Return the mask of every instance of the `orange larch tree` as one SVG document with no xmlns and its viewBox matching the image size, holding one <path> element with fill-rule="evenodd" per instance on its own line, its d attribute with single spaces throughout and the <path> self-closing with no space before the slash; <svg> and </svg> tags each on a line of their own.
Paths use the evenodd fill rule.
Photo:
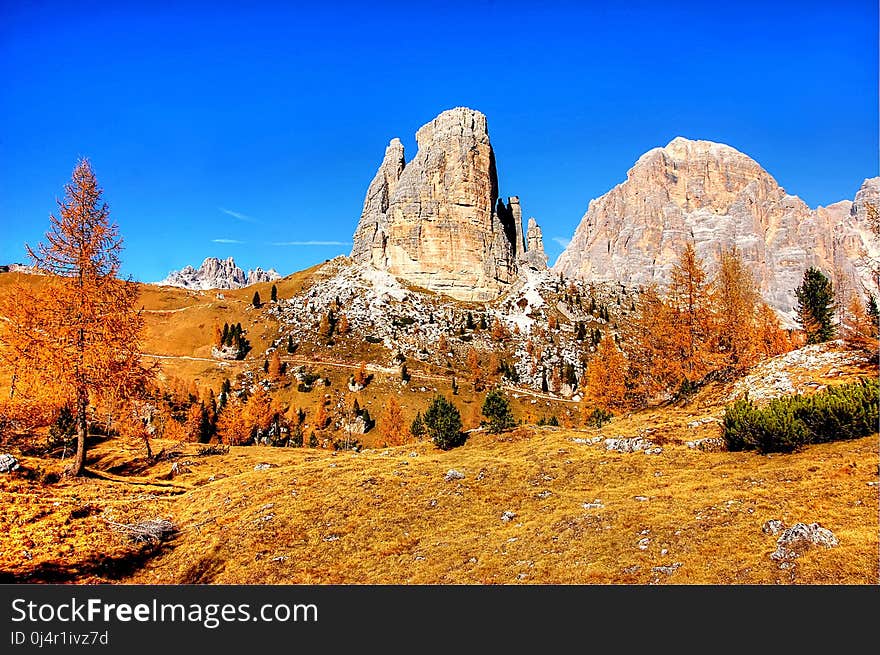
<svg viewBox="0 0 880 655">
<path fill-rule="evenodd" d="M 276 347 L 269 359 L 268 374 L 271 381 L 276 382 L 281 379 L 281 371 L 282 367 L 279 350 Z"/>
<path fill-rule="evenodd" d="M 705 272 L 692 244 L 688 242 L 684 251 L 672 271 L 668 302 L 672 312 L 673 329 L 670 335 L 673 339 L 672 348 L 667 354 L 675 365 L 679 366 L 681 381 L 695 382 L 701 380 L 713 367 L 713 318 L 711 308 L 711 293 Z"/>
<path fill-rule="evenodd" d="M 75 459 L 67 473 L 80 475 L 85 467 L 90 408 L 103 398 L 123 398 L 140 391 L 156 369 L 141 367 L 139 342 L 143 324 L 142 316 L 136 307 L 139 291 L 133 282 L 118 279 L 122 241 L 116 225 L 111 223 L 109 208 L 102 200 L 102 193 L 88 159 L 77 162 L 63 200 L 58 201 L 59 216 L 51 215 L 45 242 L 27 250 L 35 268 L 46 276 L 44 285 L 37 294 L 18 289 L 13 294 L 12 317 L 0 337 L 4 358 L 13 365 L 18 376 L 31 376 L 40 386 L 52 389 L 60 398 L 69 399 L 76 415 L 77 449 Z"/>
<path fill-rule="evenodd" d="M 250 437 L 250 426 L 247 419 L 245 406 L 238 397 L 232 395 L 224 406 L 218 417 L 216 430 L 219 442 L 228 445 L 240 445 L 246 443 Z"/>
<path fill-rule="evenodd" d="M 680 362 L 669 355 L 675 346 L 672 341 L 675 337 L 672 311 L 658 294 L 655 286 L 651 286 L 640 293 L 637 313 L 624 325 L 624 347 L 627 354 L 627 378 L 628 394 L 633 405 L 640 405 L 645 403 L 679 384 L 682 376 Z"/>
<path fill-rule="evenodd" d="M 470 373 L 471 381 L 476 391 L 482 386 L 482 372 L 477 351 L 472 347 L 467 351 L 466 362 L 467 368 Z"/>
<path fill-rule="evenodd" d="M 353 378 L 355 383 L 361 387 L 365 387 L 369 381 L 369 377 L 367 371 L 365 362 L 361 362 L 359 367 L 354 374 Z"/>
<path fill-rule="evenodd" d="M 502 342 L 507 340 L 509 336 L 508 332 L 501 320 L 496 316 L 494 319 L 491 331 L 492 339 L 498 342 Z"/>
<path fill-rule="evenodd" d="M 585 375 L 586 382 L 583 402 L 587 405 L 605 410 L 618 410 L 626 404 L 626 381 L 628 365 L 626 358 L 617 345 L 612 335 L 606 331 L 598 346 L 596 353 L 590 360 Z"/>
<path fill-rule="evenodd" d="M 321 430 L 327 427 L 330 419 L 325 406 L 322 401 L 317 408 L 314 419 L 314 425 L 315 429 Z"/>
<path fill-rule="evenodd" d="M 724 368 L 734 372 L 741 371 L 756 362 L 757 354 L 757 311 L 760 298 L 753 278 L 736 249 L 722 253 L 719 268 L 714 285 L 716 293 L 714 298 L 717 315 L 717 346 Z"/>
<path fill-rule="evenodd" d="M 410 437 L 410 433 L 404 421 L 401 407 L 394 395 L 390 395 L 384 406 L 383 411 L 378 422 L 379 431 L 385 439 L 386 445 L 391 446 L 402 445 L 408 441 Z"/>
</svg>

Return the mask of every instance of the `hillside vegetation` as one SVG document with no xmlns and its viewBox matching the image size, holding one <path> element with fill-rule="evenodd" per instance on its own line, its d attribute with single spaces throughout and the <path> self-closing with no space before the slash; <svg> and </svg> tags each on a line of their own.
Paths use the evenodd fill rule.
<svg viewBox="0 0 880 655">
<path fill-rule="evenodd" d="M 0 518 L 0 582 L 274 583 L 875 583 L 878 579 L 878 453 L 876 436 L 811 446 L 786 455 L 716 451 L 725 404 L 742 392 L 742 382 L 713 381 L 676 401 L 637 411 L 621 411 L 602 429 L 583 427 L 582 404 L 561 396 L 505 383 L 518 428 L 494 436 L 478 429 L 486 386 L 476 384 L 461 346 L 441 366 L 430 358 L 409 361 L 409 382 L 402 383 L 399 366 L 389 366 L 388 351 L 354 333 L 329 344 L 302 342 L 293 354 L 278 346 L 288 367 L 305 366 L 330 384 L 302 392 L 291 375 L 269 387 L 274 401 L 289 412 L 302 407 L 311 421 L 321 405 L 345 411 L 353 397 L 377 419 L 390 394 L 399 400 L 406 425 L 439 391 L 460 408 L 469 437 L 463 446 L 443 452 L 426 440 L 385 448 L 378 429 L 357 436 L 366 450 L 332 450 L 333 425 L 320 432 L 323 447 L 217 446 L 154 437 L 149 459 L 140 443 L 119 437 L 92 437 L 86 478 L 61 478 L 64 461 L 13 448 L 23 466 L 16 472 L 0 476 L 0 494 L 7 509 Z M 224 379 L 252 380 L 287 329 L 269 304 L 253 307 L 253 289 L 201 292 L 141 286 L 146 328 L 142 352 L 160 362 L 162 381 L 218 391 Z M 747 385 L 756 398 L 811 391 L 876 374 L 874 365 L 835 342 L 795 351 L 759 365 Z M 811 548 L 784 567 L 770 558 L 777 538 L 761 529 L 767 521 L 819 523 L 837 536 L 837 548 Z M 216 326 L 240 321 L 253 348 L 243 360 L 219 360 L 211 354 Z M 162 543 L 134 542 L 118 527 L 156 518 L 168 519 L 178 530 L 173 538 Z M 276 282 L 280 299 L 309 290 L 319 275 L 316 268 Z M 606 450 L 605 438 L 650 439 L 654 454 Z M 351 393 L 347 384 L 364 361 L 371 378 L 363 389 Z M 39 276 L 0 275 L 0 292 L 15 280 L 39 286 Z M 535 422 L 550 417 L 561 427 L 537 427 Z M 265 298 L 272 284 L 256 286 Z M 44 427 L 33 438 L 45 439 Z"/>
</svg>

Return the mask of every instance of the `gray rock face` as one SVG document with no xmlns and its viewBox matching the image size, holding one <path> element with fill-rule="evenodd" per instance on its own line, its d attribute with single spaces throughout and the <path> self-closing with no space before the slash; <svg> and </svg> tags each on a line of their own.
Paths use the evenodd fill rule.
<svg viewBox="0 0 880 655">
<path fill-rule="evenodd" d="M 829 530 L 816 523 L 809 524 L 797 523 L 793 526 L 785 530 L 777 540 L 777 550 L 769 556 L 774 560 L 789 560 L 799 557 L 806 550 L 814 546 L 821 546 L 828 548 L 838 546 L 839 542 L 836 536 Z"/>
<path fill-rule="evenodd" d="M 625 181 L 591 203 L 572 240 L 553 268 L 565 275 L 592 281 L 619 281 L 629 286 L 669 284 L 671 271 L 688 241 L 692 241 L 709 274 L 715 273 L 721 252 L 736 247 L 754 276 L 765 302 L 789 318 L 795 305 L 794 289 L 801 283 L 805 269 L 814 265 L 833 277 L 835 283 L 863 291 L 878 289 L 868 272 L 869 257 L 880 254 L 880 247 L 867 228 L 867 212 L 856 206 L 878 196 L 878 179 L 866 180 L 854 204 L 846 201 L 813 211 L 799 197 L 790 195 L 753 159 L 727 145 L 678 137 L 665 146 L 645 153 L 630 170 Z"/>
<path fill-rule="evenodd" d="M 542 232 L 534 217 L 528 219 L 528 225 L 526 235 L 526 250 L 518 259 L 519 263 L 530 267 L 537 270 L 547 270 L 548 258 L 544 249 Z"/>
<path fill-rule="evenodd" d="M 0 455 L 0 473 L 8 473 L 17 470 L 20 466 L 18 460 L 10 454 L 4 453 Z"/>
<path fill-rule="evenodd" d="M 465 478 L 464 474 L 454 469 L 450 469 L 444 476 L 444 480 L 448 482 L 457 480 L 461 480 Z"/>
<path fill-rule="evenodd" d="M 784 524 L 781 520 L 772 519 L 765 522 L 762 527 L 762 531 L 766 534 L 776 535 L 781 532 L 785 529 Z"/>
<path fill-rule="evenodd" d="M 404 148 L 399 138 L 393 138 L 386 149 L 385 156 L 367 191 L 361 218 L 354 236 L 351 257 L 357 261 L 371 264 L 378 268 L 383 269 L 387 267 L 385 252 L 387 237 L 387 215 L 391 193 L 396 187 L 405 166 Z"/>
<path fill-rule="evenodd" d="M 234 258 L 230 257 L 225 260 L 210 257 L 205 259 L 199 268 L 195 269 L 191 266 L 187 266 L 179 271 L 173 271 L 163 280 L 154 284 L 198 290 L 217 289 L 236 289 L 260 282 L 267 282 L 277 280 L 281 277 L 273 268 L 266 271 L 259 267 L 246 273 L 234 263 Z"/>
<path fill-rule="evenodd" d="M 631 453 L 641 451 L 648 453 L 652 453 L 655 448 L 655 443 L 641 437 L 633 437 L 629 438 L 623 437 L 616 438 L 605 438 L 604 443 L 606 450 L 611 450 L 622 453 Z"/>
<path fill-rule="evenodd" d="M 405 163 L 403 145 L 394 138 L 387 148 L 384 159 L 367 192 L 361 217 L 353 238 L 352 259 L 390 273 L 430 290 L 441 292 L 458 299 L 484 301 L 493 299 L 518 277 L 517 257 L 525 252 L 519 199 L 512 196 L 506 204 L 498 199 L 498 181 L 494 153 L 488 135 L 486 117 L 478 111 L 460 107 L 444 112 L 417 131 L 418 152 L 409 163 Z"/>
</svg>

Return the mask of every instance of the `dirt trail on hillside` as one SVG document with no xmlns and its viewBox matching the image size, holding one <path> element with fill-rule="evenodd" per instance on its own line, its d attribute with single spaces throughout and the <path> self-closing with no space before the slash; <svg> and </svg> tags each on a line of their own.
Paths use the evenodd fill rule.
<svg viewBox="0 0 880 655">
<path fill-rule="evenodd" d="M 292 365 L 323 366 L 354 370 L 358 369 L 361 365 L 326 360 L 289 357 L 282 357 L 281 361 Z M 163 360 L 180 360 L 210 362 L 220 364 L 244 364 L 242 360 L 225 360 L 210 358 L 187 356 L 161 355 L 149 353 L 141 353 L 142 356 Z M 537 398 L 559 402 L 578 403 L 576 401 L 509 385 L 503 385 L 505 389 L 512 392 Z M 421 372 L 410 372 L 410 377 L 414 379 L 441 382 L 449 380 L 446 376 L 432 375 Z M 398 369 L 394 367 L 385 367 L 374 364 L 366 364 L 366 371 L 375 372 L 391 375 L 398 373 Z"/>
</svg>

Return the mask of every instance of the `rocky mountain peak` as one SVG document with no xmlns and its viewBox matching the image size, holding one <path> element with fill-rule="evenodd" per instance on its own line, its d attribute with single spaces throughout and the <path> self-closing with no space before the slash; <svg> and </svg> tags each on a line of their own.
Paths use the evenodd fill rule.
<svg viewBox="0 0 880 655">
<path fill-rule="evenodd" d="M 418 151 L 409 163 L 405 163 L 403 145 L 394 138 L 386 149 L 385 156 L 367 191 L 361 218 L 354 235 L 351 256 L 356 262 L 368 264 L 431 290 L 442 292 L 457 299 L 483 301 L 493 299 L 518 276 L 518 258 L 525 250 L 519 199 L 512 196 L 506 204 L 498 198 L 498 180 L 494 153 L 489 138 L 486 116 L 478 111 L 463 107 L 458 107 L 443 112 L 416 132 Z"/>
<path fill-rule="evenodd" d="M 178 271 L 173 271 L 163 280 L 154 284 L 199 290 L 216 289 L 233 289 L 248 286 L 255 283 L 273 281 L 281 277 L 273 268 L 266 271 L 258 267 L 245 273 L 241 268 L 236 265 L 233 256 L 223 260 L 209 256 L 202 263 L 198 269 L 188 265 Z"/>
<path fill-rule="evenodd" d="M 736 247 L 754 276 L 765 301 L 790 320 L 795 304 L 794 290 L 800 283 L 805 269 L 814 265 L 833 277 L 836 285 L 864 292 L 877 289 L 868 272 L 870 254 L 878 247 L 866 228 L 866 217 L 859 213 L 856 203 L 839 203 L 812 211 L 799 197 L 789 194 L 753 158 L 725 144 L 676 137 L 665 146 L 644 153 L 629 171 L 626 180 L 591 203 L 572 240 L 553 268 L 567 276 L 590 281 L 618 281 L 630 286 L 668 285 L 672 268 L 689 240 L 712 275 L 723 251 Z M 868 180 L 859 193 L 865 198 L 878 191 Z"/>
</svg>

